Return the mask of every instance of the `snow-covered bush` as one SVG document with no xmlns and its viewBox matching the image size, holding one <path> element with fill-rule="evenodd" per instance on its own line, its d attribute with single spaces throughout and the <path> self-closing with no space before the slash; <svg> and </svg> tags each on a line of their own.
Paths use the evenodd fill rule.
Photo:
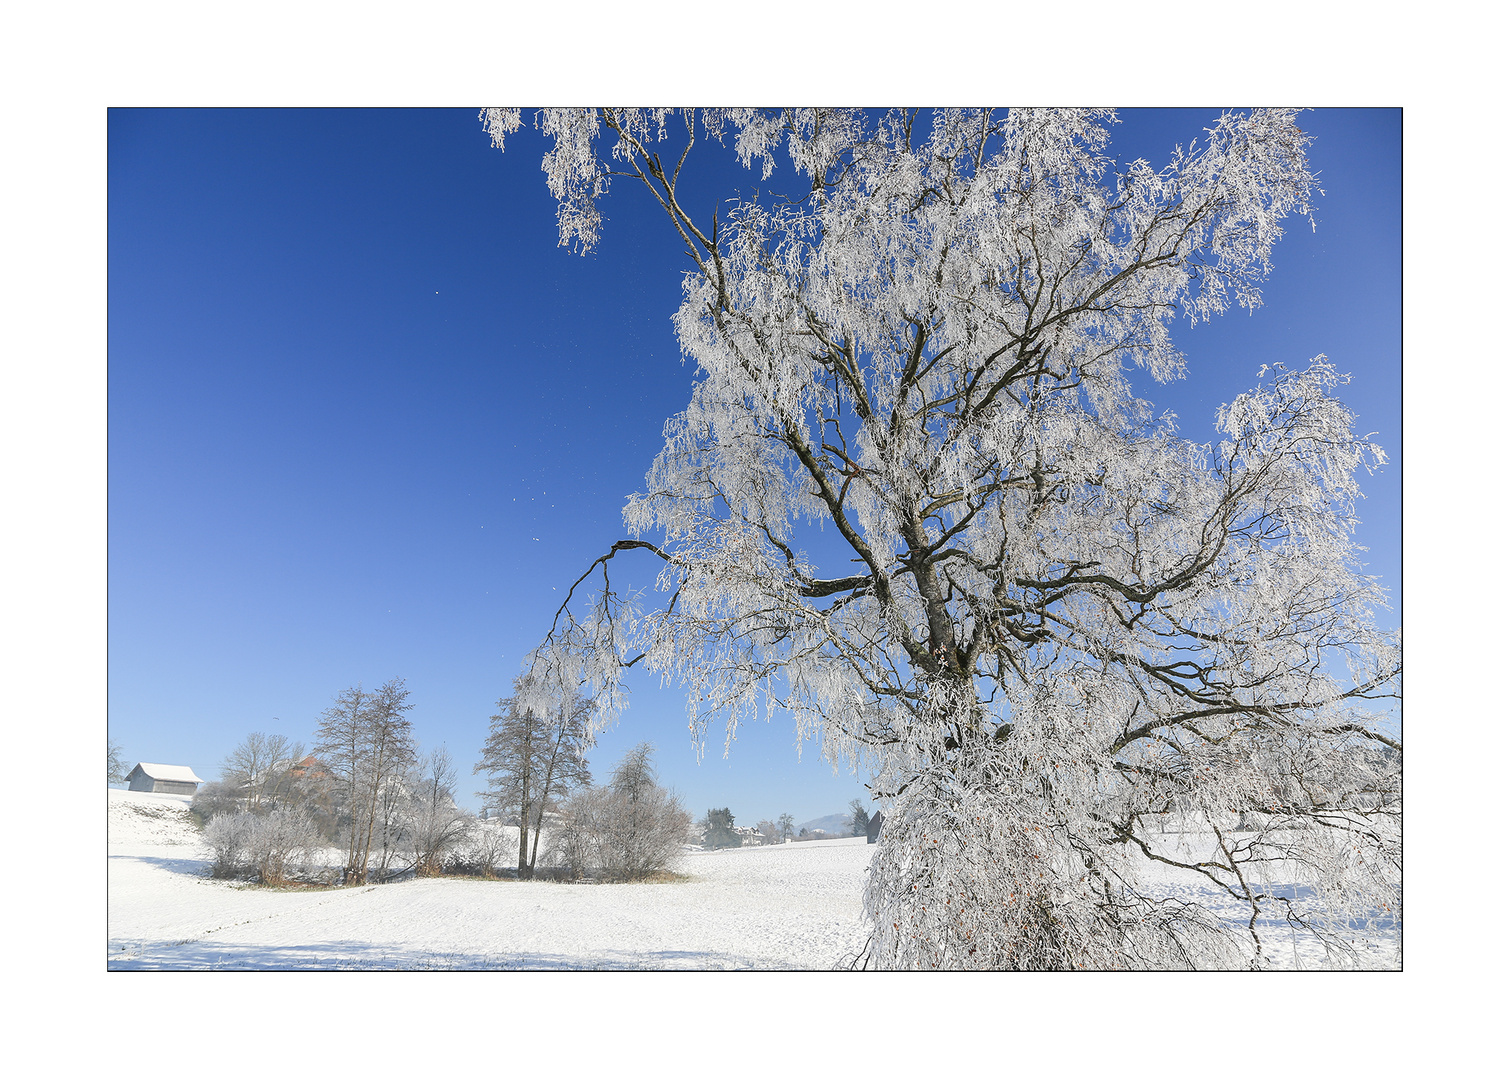
<svg viewBox="0 0 1511 1080">
<path fill-rule="evenodd" d="M 281 884 L 308 867 L 313 851 L 320 845 L 320 837 L 309 815 L 298 810 L 279 809 L 257 819 L 250 830 L 250 849 L 259 880 L 265 884 Z"/>
<path fill-rule="evenodd" d="M 650 759 L 653 751 L 649 744 L 639 744 L 619 763 L 607 787 L 581 789 L 563 808 L 561 824 L 555 832 L 552 854 L 574 876 L 580 877 L 595 869 L 610 880 L 641 880 L 665 869 L 680 851 L 691 824 L 691 818 L 677 797 L 659 786 Z"/>
<path fill-rule="evenodd" d="M 440 875 L 450 855 L 464 842 L 470 827 L 471 816 L 453 804 L 431 803 L 416 799 L 406 824 L 405 839 L 417 876 L 426 877 Z"/>
<path fill-rule="evenodd" d="M 515 837 L 498 818 L 486 819 L 470 818 L 466 834 L 446 858 L 445 865 L 447 873 L 493 877 L 509 856 Z"/>
<path fill-rule="evenodd" d="M 245 801 L 236 787 L 223 781 L 213 781 L 203 784 L 197 791 L 190 802 L 190 810 L 201 826 L 207 826 L 212 819 L 220 816 L 236 814 L 243 809 Z"/>
<path fill-rule="evenodd" d="M 406 806 L 400 813 L 400 837 L 417 875 L 423 877 L 436 876 L 442 873 L 452 852 L 465 841 L 474 818 L 455 803 L 456 774 L 449 754 L 444 747 L 436 747 L 410 773 L 403 782 Z"/>
<path fill-rule="evenodd" d="M 602 857 L 600 853 L 602 823 L 607 818 L 605 790 L 594 787 L 581 789 L 562 806 L 562 821 L 553 834 L 550 855 L 551 861 L 566 868 L 572 877 L 581 878 L 601 865 Z"/>
<path fill-rule="evenodd" d="M 296 809 L 279 809 L 263 815 L 246 812 L 215 816 L 205 828 L 205 837 L 213 853 L 212 876 L 222 878 L 252 875 L 263 884 L 283 884 L 308 867 L 313 852 L 320 844 L 319 834 L 308 814 Z"/>
<path fill-rule="evenodd" d="M 248 828 L 255 817 L 248 813 L 226 813 L 211 817 L 204 827 L 204 837 L 213 854 L 212 875 L 217 878 L 229 878 L 241 876 L 247 868 L 247 852 Z"/>
<path fill-rule="evenodd" d="M 636 802 L 610 791 L 601 850 L 601 866 L 607 876 L 618 879 L 639 880 L 666 869 L 674 856 L 679 853 L 691 819 L 676 796 L 657 787 L 649 798 Z"/>
</svg>

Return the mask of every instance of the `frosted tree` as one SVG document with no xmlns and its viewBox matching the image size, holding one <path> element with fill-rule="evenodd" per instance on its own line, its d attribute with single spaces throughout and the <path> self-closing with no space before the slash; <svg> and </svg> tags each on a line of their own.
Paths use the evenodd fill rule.
<svg viewBox="0 0 1511 1080">
<path fill-rule="evenodd" d="M 1174 417 L 1132 393 L 1132 368 L 1167 382 L 1186 370 L 1168 326 L 1257 305 L 1283 219 L 1309 216 L 1317 190 L 1293 111 L 1226 114 L 1161 169 L 1141 160 L 1117 170 L 1105 152 L 1113 113 L 1100 110 L 695 110 L 551 109 L 538 113 L 562 243 L 591 250 L 608 185 L 625 178 L 657 199 L 692 259 L 673 327 L 699 378 L 624 517 L 630 530 L 574 586 L 529 670 L 587 686 L 602 724 L 621 706 L 621 666 L 640 662 L 685 685 L 696 728 L 788 711 L 834 762 L 859 768 L 887 817 L 864 897 L 873 932 L 860 962 L 871 966 L 1024 968 L 1221 967 L 1263 963 L 1259 920 L 1277 917 L 1324 946 L 1334 963 L 1358 963 L 1351 928 L 1399 915 L 1401 744 L 1380 729 L 1378 699 L 1399 693 L 1400 642 L 1372 622 L 1382 591 L 1362 570 L 1352 535 L 1358 471 L 1384 462 L 1332 392 L 1343 378 L 1325 359 L 1270 364 L 1201 442 L 1178 434 Z M 733 200 L 720 218 L 684 207 L 676 186 L 699 141 L 725 145 L 769 182 L 784 155 L 801 178 L 798 191 Z M 648 605 L 609 587 L 610 560 L 637 549 L 659 558 L 661 599 Z M 498 148 L 521 126 L 518 109 L 482 114 Z M 1167 842 L 1173 819 L 1200 844 Z"/>
<path fill-rule="evenodd" d="M 221 781 L 238 791 L 247 802 L 247 808 L 254 812 L 274 808 L 287 797 L 295 781 L 292 771 L 304 754 L 303 746 L 281 735 L 252 732 L 227 755 L 221 766 Z"/>
<path fill-rule="evenodd" d="M 616 766 L 609 780 L 600 836 L 604 870 L 611 876 L 639 880 L 663 870 L 679 852 L 688 835 L 692 820 L 676 795 L 662 788 L 652 761 L 654 750 L 650 743 L 640 743 L 629 751 Z"/>
<path fill-rule="evenodd" d="M 455 803 L 457 774 L 448 751 L 442 745 L 424 756 L 411 771 L 405 785 L 408 795 L 405 834 L 418 876 L 434 876 L 442 873 L 447 855 L 464 842 L 472 828 L 472 817 Z"/>
<path fill-rule="evenodd" d="M 513 696 L 497 700 L 498 711 L 490 719 L 489 733 L 473 772 L 487 774 L 489 787 L 478 796 L 519 821 L 517 869 L 521 878 L 533 877 L 545 813 L 563 794 L 592 782 L 586 759 L 589 705 L 573 688 L 527 675 L 516 680 Z"/>
<path fill-rule="evenodd" d="M 553 836 L 556 858 L 578 878 L 596 869 L 606 880 L 642 880 L 666 869 L 687 839 L 692 820 L 676 795 L 661 787 L 652 760 L 654 750 L 650 744 L 644 742 L 631 749 L 615 767 L 608 784 L 600 788 L 583 785 L 563 804 L 560 823 Z"/>
<path fill-rule="evenodd" d="M 398 806 L 395 784 L 414 763 L 416 751 L 408 712 L 414 707 L 403 679 L 392 679 L 370 693 L 357 686 L 342 692 L 318 720 L 315 751 L 335 782 L 333 786 L 343 801 L 347 827 L 347 853 L 343 882 L 359 884 L 367 882 L 373 839 L 378 826 L 392 817 L 384 811 Z M 387 832 L 377 832 L 381 843 Z"/>
<path fill-rule="evenodd" d="M 863 836 L 867 834 L 871 814 L 859 799 L 853 799 L 850 803 L 851 819 L 849 825 L 851 836 Z"/>
</svg>

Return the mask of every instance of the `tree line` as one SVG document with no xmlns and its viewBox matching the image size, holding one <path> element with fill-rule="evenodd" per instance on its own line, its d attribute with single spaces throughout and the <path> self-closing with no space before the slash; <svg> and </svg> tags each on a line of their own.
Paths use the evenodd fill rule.
<svg viewBox="0 0 1511 1080">
<path fill-rule="evenodd" d="M 729 808 L 710 808 L 697 824 L 703 833 L 703 846 L 716 849 L 743 846 L 748 842 L 758 845 L 770 845 L 788 841 L 867 835 L 871 816 L 860 799 L 852 799 L 848 808 L 851 814 L 845 833 L 826 833 L 822 830 L 797 829 L 791 814 L 783 813 L 774 822 L 764 818 L 751 830 L 742 831 L 734 825 L 734 817 Z"/>
<path fill-rule="evenodd" d="M 358 685 L 339 693 L 319 718 L 311 748 L 281 735 L 252 732 L 225 757 L 219 780 L 202 786 L 191 805 L 214 855 L 213 874 L 281 884 L 309 876 L 318 853 L 334 847 L 342 853 L 339 871 L 321 877 L 349 885 L 452 873 L 494 876 L 514 845 L 514 873 L 522 879 L 534 878 L 546 836 L 545 864 L 579 879 L 640 880 L 664 870 L 688 838 L 692 820 L 676 797 L 659 784 L 650 743 L 638 744 L 615 768 L 607 785 L 595 787 L 585 758 L 590 742 L 583 700 L 567 696 L 554 707 L 542 707 L 518 693 L 499 699 L 474 772 L 486 776 L 482 815 L 476 816 L 457 805 L 457 769 L 444 745 L 422 753 L 409 716 L 414 704 L 403 679 L 392 679 L 371 692 Z"/>
</svg>

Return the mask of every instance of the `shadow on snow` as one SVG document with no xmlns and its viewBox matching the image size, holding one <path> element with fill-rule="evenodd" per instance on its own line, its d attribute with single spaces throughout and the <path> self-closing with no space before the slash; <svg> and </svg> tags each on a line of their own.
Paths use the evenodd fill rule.
<svg viewBox="0 0 1511 1080">
<path fill-rule="evenodd" d="M 106 968 L 112 971 L 143 970 L 389 970 L 400 971 L 427 970 L 713 970 L 788 969 L 769 960 L 708 951 L 658 950 L 580 956 L 546 953 L 476 953 L 413 949 L 348 940 L 305 945 L 234 945 L 203 941 L 122 942 L 112 940 Z"/>
</svg>

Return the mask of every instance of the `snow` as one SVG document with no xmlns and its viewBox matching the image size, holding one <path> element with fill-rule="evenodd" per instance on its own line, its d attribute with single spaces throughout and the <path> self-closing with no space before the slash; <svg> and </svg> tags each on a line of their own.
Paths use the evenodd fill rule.
<svg viewBox="0 0 1511 1080">
<path fill-rule="evenodd" d="M 829 969 L 856 952 L 864 941 L 860 895 L 873 848 L 860 837 L 715 851 L 687 850 L 672 868 L 686 880 L 667 883 L 610 885 L 445 878 L 346 889 L 276 890 L 208 878 L 210 856 L 188 812 L 189 797 L 109 790 L 108 959 L 109 969 L 682 969 Z M 1281 968 L 1315 967 L 1324 961 L 1320 948 L 1275 919 L 1258 925 L 1268 965 Z M 1162 886 L 1171 897 L 1201 902 L 1240 927 L 1248 922 L 1243 906 L 1173 875 Z M 1381 967 L 1398 967 L 1397 937 L 1379 931 L 1361 935 Z M 1195 841 L 1171 836 L 1172 849 Z"/>
<path fill-rule="evenodd" d="M 1254 928 L 1262 943 L 1262 964 L 1269 969 L 1312 970 L 1330 967 L 1325 948 L 1316 937 L 1293 928 L 1273 904 L 1265 908 L 1266 914 L 1256 920 Z M 1145 882 L 1152 888 L 1157 884 L 1163 895 L 1173 900 L 1199 904 L 1246 938 L 1251 911 L 1245 903 L 1172 867 L 1151 863 L 1145 870 Z M 1380 912 L 1376 920 L 1358 921 L 1339 935 L 1351 941 L 1358 952 L 1359 967 L 1378 970 L 1399 970 L 1401 966 L 1401 939 L 1399 923 Z M 1191 861 L 1216 857 L 1211 836 L 1194 831 L 1158 837 L 1151 846 L 1158 854 L 1178 860 Z M 1309 908 L 1316 899 L 1313 888 L 1286 883 L 1294 878 L 1282 863 L 1274 872 L 1277 881 L 1262 885 L 1257 877 L 1250 882 L 1261 891 L 1288 897 L 1301 911 Z"/>
<path fill-rule="evenodd" d="M 112 790 L 109 803 L 108 966 L 112 969 L 822 969 L 832 967 L 862 943 L 860 898 L 865 868 L 873 850 L 860 838 L 685 854 L 673 868 L 688 880 L 662 884 L 602 885 L 434 878 L 350 889 L 274 890 L 209 879 L 209 855 L 193 826 L 185 798 Z"/>
<path fill-rule="evenodd" d="M 202 783 L 205 782 L 195 774 L 190 767 L 144 762 L 140 762 L 132 772 L 139 770 L 148 777 L 157 780 Z"/>
</svg>

